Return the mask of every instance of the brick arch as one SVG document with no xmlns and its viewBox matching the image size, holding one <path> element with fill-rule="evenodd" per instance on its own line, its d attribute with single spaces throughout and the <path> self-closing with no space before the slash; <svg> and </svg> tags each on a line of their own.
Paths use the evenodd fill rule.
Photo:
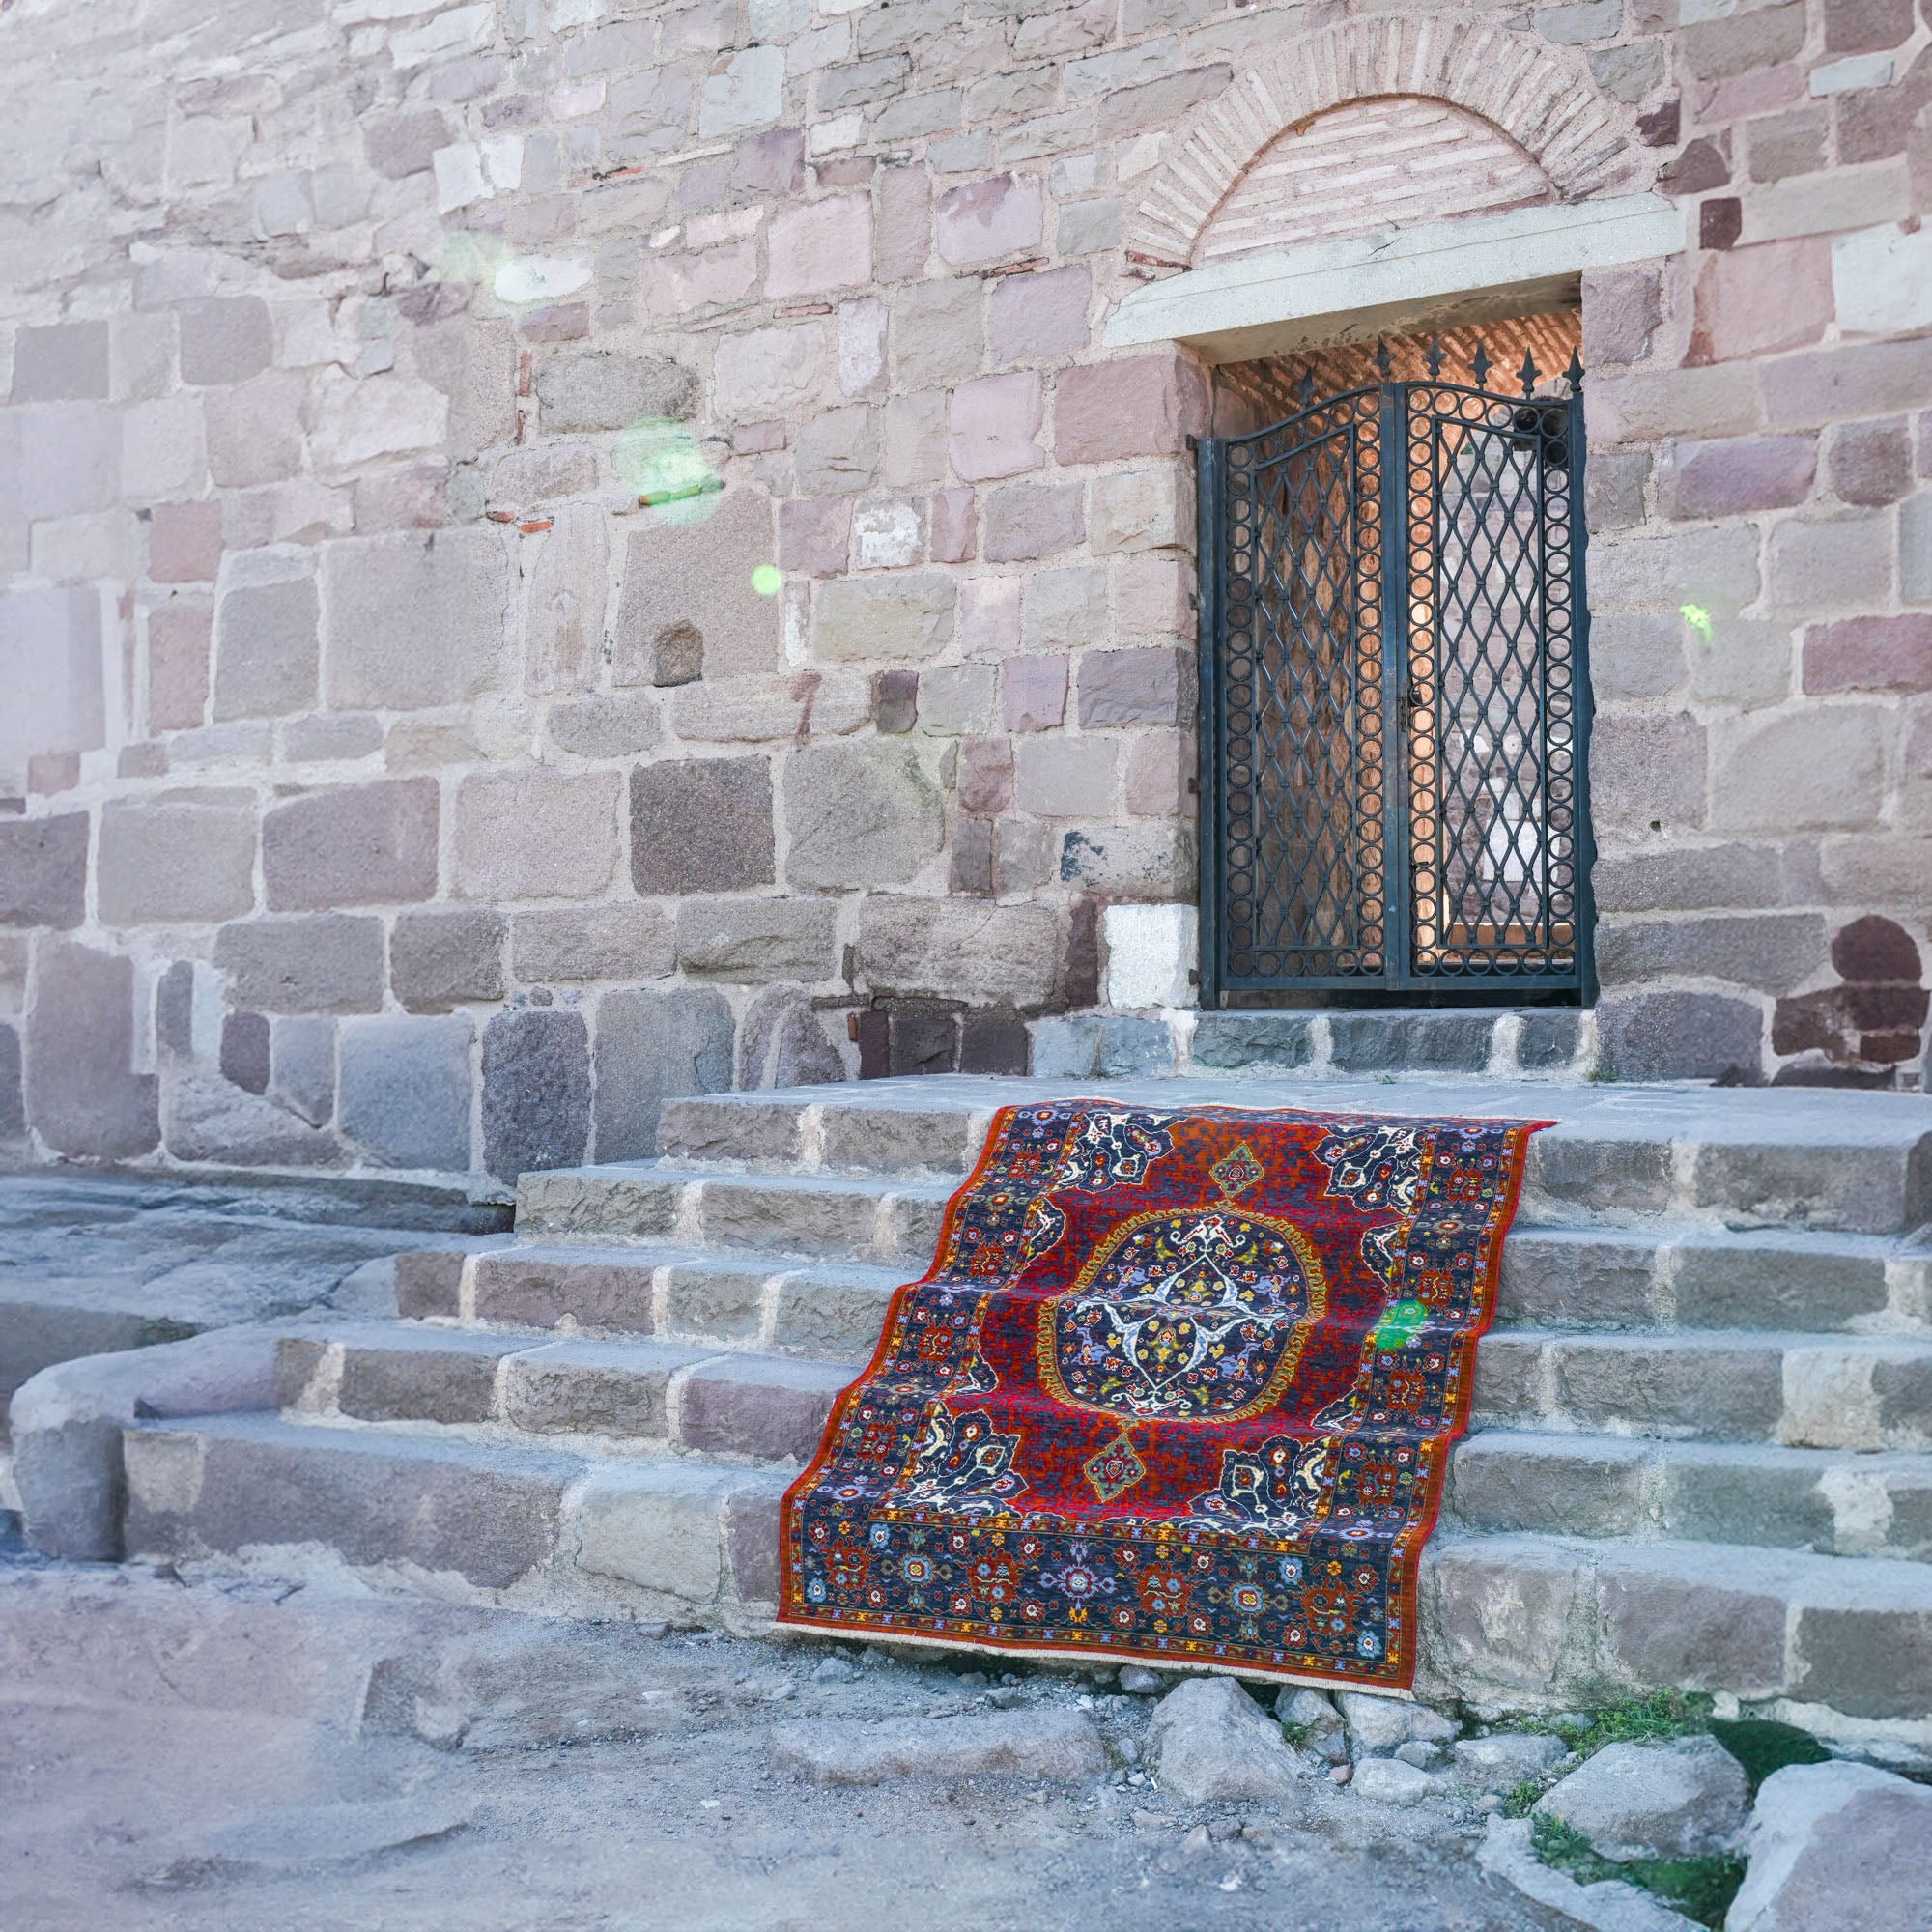
<svg viewBox="0 0 1932 1932">
<path fill-rule="evenodd" d="M 1287 130 L 1347 103 L 1388 96 L 1434 97 L 1489 122 L 1536 161 L 1564 202 L 1638 189 L 1646 163 L 1628 142 L 1624 112 L 1599 93 L 1582 61 L 1558 53 L 1531 36 L 1477 22 L 1421 14 L 1389 14 L 1347 22 L 1289 41 L 1195 113 L 1130 223 L 1125 246 L 1131 257 L 1159 267 L 1186 267 L 1206 225 L 1256 158 Z"/>
</svg>

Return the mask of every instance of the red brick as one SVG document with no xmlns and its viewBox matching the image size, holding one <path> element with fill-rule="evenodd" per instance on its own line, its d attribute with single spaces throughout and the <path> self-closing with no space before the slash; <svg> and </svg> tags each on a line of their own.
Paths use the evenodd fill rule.
<svg viewBox="0 0 1932 1932">
<path fill-rule="evenodd" d="M 1899 616 L 1860 617 L 1808 627 L 1805 635 L 1803 682 L 1807 693 L 1818 695 L 1849 691 L 1932 691 L 1932 613 L 1910 613 Z"/>
</svg>

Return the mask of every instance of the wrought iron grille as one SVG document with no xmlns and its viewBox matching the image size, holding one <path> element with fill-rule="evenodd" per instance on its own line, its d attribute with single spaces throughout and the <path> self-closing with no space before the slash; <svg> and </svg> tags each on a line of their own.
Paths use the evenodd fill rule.
<svg viewBox="0 0 1932 1932">
<path fill-rule="evenodd" d="M 1248 437 L 1200 441 L 1203 1004 L 1286 989 L 1464 995 L 1589 992 L 1590 936 L 1581 368 L 1574 355 L 1559 385 L 1543 384 L 1527 353 L 1511 394 L 1486 386 L 1492 365 L 1479 345 L 1469 384 L 1440 381 L 1441 350 L 1431 345 L 1427 380 L 1391 381 L 1386 348 L 1378 353 L 1381 383 L 1318 398 L 1304 375 L 1293 416 Z"/>
</svg>

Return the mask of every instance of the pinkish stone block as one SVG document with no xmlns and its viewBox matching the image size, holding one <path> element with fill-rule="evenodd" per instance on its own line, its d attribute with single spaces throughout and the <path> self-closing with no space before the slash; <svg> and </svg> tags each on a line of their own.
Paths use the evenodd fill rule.
<svg viewBox="0 0 1932 1932">
<path fill-rule="evenodd" d="M 1932 612 L 1889 616 L 1867 616 L 1810 626 L 1804 635 L 1804 688 L 1809 695 L 1856 691 L 1924 692 L 1932 689 Z"/>
<path fill-rule="evenodd" d="M 950 488 L 935 493 L 931 499 L 929 547 L 932 559 L 939 562 L 959 562 L 971 560 L 976 554 L 977 494 L 969 488 Z"/>
<path fill-rule="evenodd" d="M 872 277 L 871 200 L 867 194 L 849 194 L 783 208 L 773 217 L 769 228 L 766 294 L 776 300 L 868 283 Z"/>
<path fill-rule="evenodd" d="M 1194 774 L 1196 755 L 1193 738 L 1175 730 L 1147 732 L 1136 739 L 1129 750 L 1125 782 L 1125 806 L 1131 815 L 1160 817 L 1179 815 L 1187 802 L 1186 780 Z"/>
<path fill-rule="evenodd" d="M 1038 558 L 1062 551 L 1084 540 L 1083 490 L 1079 484 L 1056 485 L 1015 484 L 990 493 L 987 500 L 985 554 L 988 561 L 1012 561 Z"/>
<path fill-rule="evenodd" d="M 958 769 L 958 795 L 961 809 L 970 813 L 995 815 L 1009 809 L 1012 798 L 1014 762 L 1012 745 L 1008 738 L 967 740 L 961 747 Z"/>
<path fill-rule="evenodd" d="M 1034 732 L 1059 727 L 1065 721 L 1068 683 L 1068 660 L 1064 657 L 1020 656 L 1009 659 L 1003 673 L 1003 712 L 1008 731 Z"/>
<path fill-rule="evenodd" d="M 1042 423 L 1043 404 L 1041 381 L 1037 371 L 1019 371 L 971 380 L 953 390 L 949 409 L 949 455 L 954 471 L 965 481 L 981 481 L 1021 473 L 1040 467 L 1045 458 L 1035 440 Z"/>
<path fill-rule="evenodd" d="M 222 552 L 221 504 L 215 500 L 156 505 L 152 514 L 149 536 L 149 578 L 156 582 L 213 582 L 218 572 Z"/>
<path fill-rule="evenodd" d="M 1834 314 L 1829 243 L 1821 239 L 1765 243 L 1708 256 L 1699 274 L 1695 302 L 1695 321 L 1686 361 L 1693 365 L 1746 358 L 1800 347 L 1819 340 Z"/>
<path fill-rule="evenodd" d="M 849 497 L 791 498 L 779 504 L 778 561 L 783 571 L 801 571 L 815 577 L 841 576 L 848 568 L 851 503 Z"/>
<path fill-rule="evenodd" d="M 988 308 L 988 339 L 993 361 L 1008 362 L 1030 357 L 1053 357 L 1087 347 L 1090 339 L 1089 309 L 1092 294 L 1091 270 L 1084 265 L 1072 265 L 1047 271 L 1006 276 L 993 287 Z"/>
<path fill-rule="evenodd" d="M 1659 466 L 1660 507 L 1673 520 L 1693 521 L 1795 505 L 1808 497 L 1817 470 L 1817 444 L 1814 437 L 1793 436 L 1726 439 L 1713 441 L 1677 443 L 1667 448 Z"/>
<path fill-rule="evenodd" d="M 1191 615 L 1188 600 L 1192 585 L 1192 569 L 1178 557 L 1156 554 L 1133 555 L 1117 559 L 1113 565 L 1116 630 L 1124 635 L 1178 634 L 1187 630 Z"/>
<path fill-rule="evenodd" d="M 960 585 L 959 629 L 961 651 L 964 656 L 1006 656 L 1018 650 L 1021 639 L 1021 582 L 1016 577 L 974 579 Z"/>
<path fill-rule="evenodd" d="M 1208 408 L 1207 388 L 1197 368 L 1179 354 L 1155 353 L 1114 361 L 1074 367 L 1061 372 L 1056 386 L 1056 455 L 1061 463 L 1087 463 L 1179 452 L 1188 434 L 1198 434 L 1206 427 Z"/>
<path fill-rule="evenodd" d="M 208 690 L 212 611 L 204 606 L 174 602 L 155 610 L 149 617 L 149 731 L 194 728 L 203 724 Z"/>
<path fill-rule="evenodd" d="M 930 187 L 923 165 L 884 168 L 877 178 L 878 222 L 876 275 L 882 281 L 905 280 L 922 275 L 930 250 Z"/>
<path fill-rule="evenodd" d="M 786 425 L 780 419 L 740 425 L 733 432 L 733 450 L 735 454 L 744 455 L 771 453 L 784 448 L 786 437 Z"/>
<path fill-rule="evenodd" d="M 955 265 L 972 265 L 1039 245 L 1043 232 L 1043 193 L 1039 177 L 1002 174 L 956 187 L 941 197 L 935 209 L 937 246 L 943 260 Z"/>
</svg>

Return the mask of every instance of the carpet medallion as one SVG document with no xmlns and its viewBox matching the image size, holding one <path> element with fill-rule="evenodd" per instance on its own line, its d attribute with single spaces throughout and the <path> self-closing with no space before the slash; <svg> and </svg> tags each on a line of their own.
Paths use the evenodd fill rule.
<svg viewBox="0 0 1932 1932">
<path fill-rule="evenodd" d="M 1438 1507 L 1449 1447 L 1466 1424 L 1475 1345 L 1492 1315 L 1501 1251 L 1534 1122 L 1394 1118 L 1207 1107 L 1169 1112 L 1069 1099 L 1000 1112 L 976 1169 L 949 1205 L 932 1270 L 895 1295 L 872 1363 L 835 1405 L 819 1448 L 783 1501 L 780 1622 L 856 1636 L 1213 1666 L 1370 1690 L 1406 1690 L 1415 1670 L 1416 1562 Z"/>
</svg>

